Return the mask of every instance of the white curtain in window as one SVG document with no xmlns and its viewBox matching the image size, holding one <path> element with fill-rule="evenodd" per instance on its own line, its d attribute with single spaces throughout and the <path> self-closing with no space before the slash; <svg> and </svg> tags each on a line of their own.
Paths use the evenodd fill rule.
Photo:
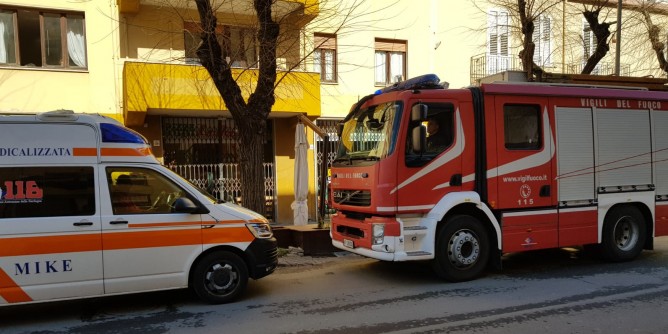
<svg viewBox="0 0 668 334">
<path fill-rule="evenodd" d="M 391 53 L 390 58 L 390 72 L 391 76 L 390 78 L 390 82 L 395 82 L 402 81 L 404 78 L 403 67 L 404 69 L 404 57 L 403 53 Z"/>
<path fill-rule="evenodd" d="M 4 13 L 0 13 L 0 63 L 7 63 L 8 59 L 8 48 L 6 44 L 11 41 L 5 39 L 5 32 L 9 30 L 8 28 L 12 22 L 12 18 L 11 14 Z"/>
<path fill-rule="evenodd" d="M 376 52 L 375 55 L 375 82 L 378 83 L 386 83 L 387 81 L 386 68 L 386 53 L 384 52 Z"/>
<path fill-rule="evenodd" d="M 333 50 L 326 50 L 325 55 L 325 79 L 328 81 L 333 81 L 334 79 L 334 55 Z"/>
<path fill-rule="evenodd" d="M 68 21 L 67 33 L 67 37 L 68 53 L 70 58 L 76 66 L 83 67 L 87 67 L 86 60 L 86 56 L 85 39 L 83 33 L 83 21 L 78 19 L 72 19 Z"/>
<path fill-rule="evenodd" d="M 316 52 L 314 52 L 314 72 L 320 73 L 320 75 L 322 70 L 321 65 L 321 55 L 320 50 L 316 50 Z"/>
</svg>

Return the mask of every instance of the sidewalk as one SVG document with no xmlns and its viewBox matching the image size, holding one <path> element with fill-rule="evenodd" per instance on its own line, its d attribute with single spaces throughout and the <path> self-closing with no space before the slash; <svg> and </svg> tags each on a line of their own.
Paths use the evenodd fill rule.
<svg viewBox="0 0 668 334">
<path fill-rule="evenodd" d="M 335 252 L 330 256 L 304 256 L 302 248 L 296 247 L 290 247 L 286 249 L 280 249 L 279 252 L 278 267 L 290 267 L 309 266 L 320 265 L 338 261 L 345 259 L 356 258 L 360 259 L 364 257 L 344 251 Z M 284 251 L 288 251 L 284 254 L 282 252 Z"/>
</svg>

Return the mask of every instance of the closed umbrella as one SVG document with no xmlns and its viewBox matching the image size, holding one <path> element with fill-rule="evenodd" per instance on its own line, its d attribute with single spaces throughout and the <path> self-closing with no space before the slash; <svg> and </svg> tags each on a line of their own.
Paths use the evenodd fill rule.
<svg viewBox="0 0 668 334">
<path fill-rule="evenodd" d="M 294 225 L 306 225 L 308 222 L 308 208 L 307 204 L 308 188 L 308 179 L 309 175 L 307 159 L 308 142 L 307 142 L 304 125 L 300 122 L 296 127 L 295 140 L 295 157 L 294 180 L 294 186 L 295 200 L 292 204 L 291 207 L 294 213 Z"/>
</svg>

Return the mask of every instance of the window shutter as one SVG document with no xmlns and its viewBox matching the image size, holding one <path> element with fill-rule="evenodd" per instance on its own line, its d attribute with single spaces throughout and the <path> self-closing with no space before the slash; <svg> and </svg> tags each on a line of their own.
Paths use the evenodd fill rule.
<svg viewBox="0 0 668 334">
<path fill-rule="evenodd" d="M 375 39 L 375 51 L 400 52 L 406 52 L 406 41 L 401 41 L 381 39 Z"/>
<path fill-rule="evenodd" d="M 319 34 L 315 34 L 314 37 L 314 48 L 325 49 L 336 50 L 336 36 L 332 35 Z"/>
</svg>

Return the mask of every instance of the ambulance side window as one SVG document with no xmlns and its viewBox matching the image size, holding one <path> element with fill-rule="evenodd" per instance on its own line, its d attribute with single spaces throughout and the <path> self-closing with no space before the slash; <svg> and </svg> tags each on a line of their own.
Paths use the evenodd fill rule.
<svg viewBox="0 0 668 334">
<path fill-rule="evenodd" d="M 0 218 L 52 217 L 57 216 L 89 216 L 95 214 L 95 202 L 94 171 L 93 167 L 10 167 L 0 168 Z"/>
<path fill-rule="evenodd" d="M 113 213 L 116 215 L 131 214 L 162 214 L 172 212 L 172 208 L 175 201 L 179 198 L 185 196 L 192 200 L 182 188 L 158 172 L 150 169 L 127 167 L 107 167 L 106 172 L 110 195 Z"/>
<path fill-rule="evenodd" d="M 514 104 L 504 106 L 504 128 L 505 148 L 509 150 L 536 150 L 541 148 L 540 113 L 540 105 L 524 105 Z"/>
</svg>

